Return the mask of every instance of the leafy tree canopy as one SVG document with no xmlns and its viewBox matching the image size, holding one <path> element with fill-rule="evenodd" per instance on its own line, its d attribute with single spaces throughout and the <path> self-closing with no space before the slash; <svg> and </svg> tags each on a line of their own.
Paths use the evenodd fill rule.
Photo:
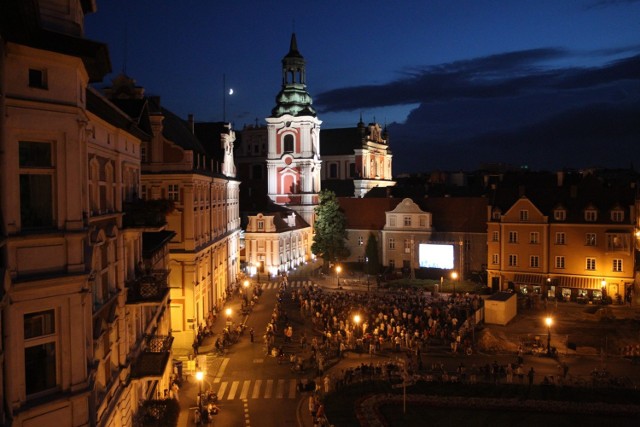
<svg viewBox="0 0 640 427">
<path fill-rule="evenodd" d="M 346 219 L 343 212 L 340 209 L 335 193 L 329 190 L 324 190 L 319 193 L 320 201 L 319 206 L 315 209 L 316 219 L 314 226 L 315 230 L 315 234 L 311 249 L 314 254 L 318 256 L 322 256 L 325 264 L 345 258 L 349 256 L 349 251 L 346 245 L 347 234 L 346 229 Z"/>
<path fill-rule="evenodd" d="M 365 266 L 365 274 L 378 274 L 380 269 L 380 264 L 379 260 L 378 247 L 377 239 L 373 233 L 371 233 L 368 238 L 367 243 L 365 250 L 365 255 L 367 259 Z"/>
</svg>

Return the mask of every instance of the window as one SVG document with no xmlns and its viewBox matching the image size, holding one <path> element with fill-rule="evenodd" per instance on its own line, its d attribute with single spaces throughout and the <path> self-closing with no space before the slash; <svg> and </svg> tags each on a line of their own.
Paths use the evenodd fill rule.
<svg viewBox="0 0 640 427">
<path fill-rule="evenodd" d="M 492 264 L 499 264 L 499 254 L 492 254 Z"/>
<path fill-rule="evenodd" d="M 530 243 L 533 244 L 539 244 L 539 232 L 530 232 Z"/>
<path fill-rule="evenodd" d="M 262 220 L 258 220 L 257 223 L 257 229 L 260 230 L 264 230 L 264 221 Z"/>
<path fill-rule="evenodd" d="M 611 213 L 611 220 L 614 222 L 623 222 L 624 220 L 624 211 L 620 210 L 613 210 Z"/>
<path fill-rule="evenodd" d="M 566 211 L 563 209 L 559 209 L 554 211 L 554 219 L 557 221 L 562 221 L 566 220 Z"/>
<path fill-rule="evenodd" d="M 362 246 L 364 242 L 363 241 L 363 236 L 359 236 L 358 239 L 358 245 L 361 246 Z"/>
<path fill-rule="evenodd" d="M 565 245 L 566 243 L 566 236 L 564 232 L 559 232 L 555 233 L 555 244 L 558 245 Z"/>
<path fill-rule="evenodd" d="M 29 87 L 43 89 L 47 89 L 47 75 L 46 70 L 40 69 L 29 69 L 28 76 L 28 83 Z"/>
<path fill-rule="evenodd" d="M 499 232 L 497 231 L 493 231 L 492 234 L 492 239 L 494 242 L 498 242 L 499 240 Z"/>
<path fill-rule="evenodd" d="M 334 163 L 330 163 L 332 164 L 329 164 L 329 178 L 338 178 L 338 164 Z"/>
<path fill-rule="evenodd" d="M 358 263 L 364 263 L 364 256 L 358 256 Z"/>
<path fill-rule="evenodd" d="M 24 315 L 24 345 L 25 367 L 25 386 L 27 396 L 39 393 L 55 388 L 57 383 L 56 342 L 55 310 L 48 310 Z"/>
<path fill-rule="evenodd" d="M 391 250 L 395 250 L 395 239 L 393 238 L 389 238 L 388 243 L 388 248 Z"/>
<path fill-rule="evenodd" d="M 411 249 L 411 240 L 409 239 L 405 239 L 404 242 L 404 247 L 405 253 L 410 253 Z"/>
<path fill-rule="evenodd" d="M 19 145 L 20 189 L 20 211 L 21 225 L 23 229 L 53 227 L 53 210 L 54 202 L 53 191 L 54 171 L 52 154 L 52 143 L 21 141 Z"/>
<path fill-rule="evenodd" d="M 147 156 L 147 146 L 144 144 L 142 144 L 140 148 L 140 155 L 141 161 L 142 163 L 146 163 L 148 161 Z"/>
<path fill-rule="evenodd" d="M 529 220 L 529 214 L 528 210 L 520 210 L 519 215 L 520 213 L 520 221 L 521 221 L 525 222 Z"/>
<path fill-rule="evenodd" d="M 168 187 L 168 199 L 174 201 L 179 201 L 179 185 L 175 184 L 169 184 Z"/>
<path fill-rule="evenodd" d="M 556 256 L 555 259 L 555 268 L 560 269 L 564 269 L 565 267 L 565 257 L 563 256 Z"/>
<path fill-rule="evenodd" d="M 406 227 L 410 227 L 412 224 L 412 220 L 411 216 L 404 216 L 403 222 L 404 220 L 404 226 Z"/>
<path fill-rule="evenodd" d="M 420 227 L 426 227 L 426 218 L 424 216 L 420 216 L 419 219 L 419 223 Z"/>
<path fill-rule="evenodd" d="M 585 236 L 585 245 L 588 246 L 596 246 L 596 234 L 594 233 L 586 233 Z"/>
<path fill-rule="evenodd" d="M 585 221 L 589 222 L 593 222 L 597 221 L 597 211 L 593 209 L 588 209 L 590 210 L 585 210 L 585 215 L 584 213 Z"/>
<path fill-rule="evenodd" d="M 613 259 L 613 261 L 612 270 L 615 272 L 622 272 L 623 270 L 623 260 L 621 259 Z"/>
<path fill-rule="evenodd" d="M 586 259 L 586 270 L 592 270 L 590 271 L 596 270 L 596 259 L 594 258 L 589 257 L 587 258 Z"/>
<path fill-rule="evenodd" d="M 492 213 L 492 219 L 495 220 L 499 220 L 501 216 L 501 212 L 498 210 L 494 210 Z"/>
<path fill-rule="evenodd" d="M 607 250 L 611 252 L 628 252 L 630 248 L 630 242 L 629 235 L 623 234 L 611 233 L 613 234 L 607 234 Z"/>
<path fill-rule="evenodd" d="M 356 168 L 355 163 L 349 163 L 349 177 L 352 178 L 356 177 Z"/>
<path fill-rule="evenodd" d="M 395 216 L 391 216 L 390 219 L 390 225 L 391 227 L 395 227 L 396 225 L 396 220 Z"/>
<path fill-rule="evenodd" d="M 529 262 L 529 266 L 533 268 L 539 268 L 539 256 L 535 255 L 531 255 L 530 258 Z"/>
<path fill-rule="evenodd" d="M 516 231 L 509 231 L 509 243 L 518 243 L 518 232 Z"/>
<path fill-rule="evenodd" d="M 514 267 L 518 265 L 518 255 L 514 254 L 510 254 L 508 257 L 508 265 L 512 267 Z"/>
<path fill-rule="evenodd" d="M 390 259 L 389 262 L 389 266 L 391 269 L 395 269 L 395 261 L 392 259 Z"/>
<path fill-rule="evenodd" d="M 293 135 L 289 134 L 288 134 L 284 136 L 284 151 L 285 153 L 289 153 L 294 151 L 294 139 Z"/>
</svg>

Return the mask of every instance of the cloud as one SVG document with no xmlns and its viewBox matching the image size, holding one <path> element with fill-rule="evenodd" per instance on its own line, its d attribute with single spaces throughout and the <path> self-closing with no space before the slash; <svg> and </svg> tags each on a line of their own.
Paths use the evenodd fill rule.
<svg viewBox="0 0 640 427">
<path fill-rule="evenodd" d="M 417 104 L 403 123 L 392 123 L 389 128 L 394 159 L 394 173 L 438 169 L 474 169 L 484 162 L 526 163 L 536 168 L 554 168 L 601 163 L 608 166 L 639 155 L 640 125 L 636 124 L 640 107 L 640 56 L 637 46 L 604 51 L 572 52 L 559 48 L 547 48 L 505 53 L 449 63 L 403 70 L 401 78 L 386 84 L 342 88 L 322 93 L 315 99 L 320 111 L 345 111 L 397 105 Z M 560 61 L 610 58 L 625 52 L 626 57 L 590 66 L 553 67 L 554 61 Z"/>
</svg>

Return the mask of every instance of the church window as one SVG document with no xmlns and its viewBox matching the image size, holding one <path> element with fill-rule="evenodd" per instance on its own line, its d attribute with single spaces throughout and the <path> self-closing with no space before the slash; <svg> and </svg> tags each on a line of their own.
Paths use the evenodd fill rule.
<svg viewBox="0 0 640 427">
<path fill-rule="evenodd" d="M 294 150 L 294 139 L 293 135 L 289 134 L 288 134 L 284 136 L 284 152 L 286 153 L 293 152 Z"/>
</svg>

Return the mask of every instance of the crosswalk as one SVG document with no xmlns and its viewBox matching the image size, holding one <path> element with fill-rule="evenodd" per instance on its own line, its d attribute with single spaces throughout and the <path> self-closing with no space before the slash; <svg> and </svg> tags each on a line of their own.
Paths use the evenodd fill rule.
<svg viewBox="0 0 640 427">
<path fill-rule="evenodd" d="M 217 390 L 214 384 L 213 391 L 217 393 L 219 402 L 250 399 L 295 399 L 299 393 L 296 379 L 256 379 L 254 380 L 243 380 L 221 381 L 218 385 Z"/>
<path fill-rule="evenodd" d="M 311 281 L 290 281 L 287 286 L 287 289 L 294 289 L 301 288 L 305 286 L 312 286 L 315 284 Z M 262 283 L 262 289 L 265 290 L 280 289 L 280 282 L 271 282 L 269 283 Z"/>
</svg>

